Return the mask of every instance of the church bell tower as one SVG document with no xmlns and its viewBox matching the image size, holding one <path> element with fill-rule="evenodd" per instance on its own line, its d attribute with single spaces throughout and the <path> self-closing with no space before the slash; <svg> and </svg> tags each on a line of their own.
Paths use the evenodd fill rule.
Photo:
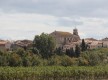
<svg viewBox="0 0 108 80">
<path fill-rule="evenodd" d="M 75 29 L 73 29 L 73 35 L 78 35 L 78 31 L 75 27 Z"/>
</svg>

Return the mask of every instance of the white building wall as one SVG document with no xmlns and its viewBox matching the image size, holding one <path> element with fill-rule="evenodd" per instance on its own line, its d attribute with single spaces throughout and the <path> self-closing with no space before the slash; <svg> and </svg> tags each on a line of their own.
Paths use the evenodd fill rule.
<svg viewBox="0 0 108 80">
<path fill-rule="evenodd" d="M 5 48 L 10 50 L 11 46 L 11 44 L 12 43 L 8 42 L 5 44 Z"/>
</svg>

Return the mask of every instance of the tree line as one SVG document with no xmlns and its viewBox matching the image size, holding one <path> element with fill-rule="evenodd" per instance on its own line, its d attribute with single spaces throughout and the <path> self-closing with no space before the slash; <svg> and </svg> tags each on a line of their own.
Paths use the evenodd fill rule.
<svg viewBox="0 0 108 80">
<path fill-rule="evenodd" d="M 75 49 L 71 48 L 70 49 L 66 49 L 66 51 L 63 51 L 62 47 L 60 47 L 56 48 L 56 42 L 54 38 L 48 34 L 43 33 L 40 35 L 36 35 L 33 41 L 33 46 L 30 48 L 26 50 L 22 48 L 18 48 L 16 51 L 16 49 L 10 52 L 2 51 L 0 51 L 0 66 L 26 66 L 24 67 L 28 66 L 43 65 L 52 65 L 57 64 L 66 66 L 64 65 L 70 65 L 74 62 L 71 62 L 75 59 L 73 58 L 79 58 L 82 52 L 82 51 L 86 51 L 86 45 L 84 40 L 82 40 L 82 44 L 79 46 L 80 45 L 76 45 Z"/>
<path fill-rule="evenodd" d="M 33 41 L 33 51 L 38 54 L 40 54 L 43 58 L 47 58 L 52 57 L 50 56 L 54 54 L 61 55 L 65 54 L 68 55 L 70 57 L 79 57 L 81 53 L 81 51 L 86 51 L 87 50 L 87 46 L 83 38 L 82 41 L 81 45 L 76 45 L 75 47 L 75 51 L 73 48 L 67 49 L 65 50 L 67 51 L 63 51 L 63 47 L 60 47 L 56 48 L 56 42 L 54 38 L 50 35 L 48 34 L 43 33 L 39 36 L 40 35 L 36 35 Z"/>
</svg>

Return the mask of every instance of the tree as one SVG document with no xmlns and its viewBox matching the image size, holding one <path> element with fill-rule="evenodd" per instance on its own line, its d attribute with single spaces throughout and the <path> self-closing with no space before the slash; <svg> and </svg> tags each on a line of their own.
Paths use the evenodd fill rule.
<svg viewBox="0 0 108 80">
<path fill-rule="evenodd" d="M 69 57 L 70 51 L 69 49 L 68 49 L 66 49 L 66 55 L 68 55 Z"/>
<path fill-rule="evenodd" d="M 87 47 L 85 42 L 83 38 L 82 40 L 81 47 L 81 51 L 86 51 Z"/>
<path fill-rule="evenodd" d="M 66 44 L 66 38 L 64 38 L 63 46 L 64 45 Z"/>
<path fill-rule="evenodd" d="M 70 57 L 75 57 L 75 50 L 74 52 L 73 48 L 70 48 Z"/>
<path fill-rule="evenodd" d="M 63 55 L 63 51 L 62 47 L 58 47 L 57 49 L 56 47 L 55 53 L 58 55 Z"/>
<path fill-rule="evenodd" d="M 34 47 L 32 50 L 33 53 L 35 54 L 39 54 L 39 50 L 38 49 Z"/>
<path fill-rule="evenodd" d="M 70 57 L 75 57 L 75 53 L 73 49 L 74 48 L 69 48 L 71 49 L 66 49 L 66 55 L 68 55 Z"/>
<path fill-rule="evenodd" d="M 17 54 L 22 57 L 25 55 L 25 52 L 23 48 L 19 48 L 16 50 L 16 54 Z"/>
<path fill-rule="evenodd" d="M 33 58 L 30 56 L 25 56 L 22 58 L 22 62 L 23 66 L 28 67 L 26 66 L 31 66 L 32 64 L 31 59 Z"/>
<path fill-rule="evenodd" d="M 16 53 L 12 53 L 9 60 L 9 66 L 15 66 L 13 67 L 17 66 L 21 66 L 22 65 L 22 61 L 21 57 L 17 54 Z"/>
<path fill-rule="evenodd" d="M 81 52 L 80 49 L 81 48 L 77 45 L 76 44 L 75 51 L 76 57 L 79 57 Z"/>
<path fill-rule="evenodd" d="M 39 37 L 39 35 L 36 35 L 33 41 L 33 48 L 34 48 L 38 49 L 39 53 L 39 55 L 40 53 L 42 57 L 45 58 L 49 58 L 51 56 L 55 49 L 56 43 L 55 45 L 55 41 L 53 37 L 47 34 L 42 33 Z"/>
</svg>

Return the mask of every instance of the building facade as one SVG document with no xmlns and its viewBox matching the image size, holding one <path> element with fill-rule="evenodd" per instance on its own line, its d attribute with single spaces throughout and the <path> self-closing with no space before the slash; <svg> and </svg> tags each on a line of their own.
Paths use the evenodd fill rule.
<svg viewBox="0 0 108 80">
<path fill-rule="evenodd" d="M 64 50 L 69 49 L 73 47 L 75 47 L 76 44 L 78 44 L 78 42 L 80 39 L 80 37 L 78 33 L 78 31 L 75 27 L 75 29 L 73 29 L 73 34 L 68 32 L 56 31 L 53 32 L 49 35 L 53 36 L 56 42 L 56 47 L 59 48 L 57 47 L 62 47 Z"/>
<path fill-rule="evenodd" d="M 10 41 L 0 40 L 0 50 L 4 50 L 2 51 L 6 50 L 6 51 L 11 49 L 11 42 Z"/>
</svg>

